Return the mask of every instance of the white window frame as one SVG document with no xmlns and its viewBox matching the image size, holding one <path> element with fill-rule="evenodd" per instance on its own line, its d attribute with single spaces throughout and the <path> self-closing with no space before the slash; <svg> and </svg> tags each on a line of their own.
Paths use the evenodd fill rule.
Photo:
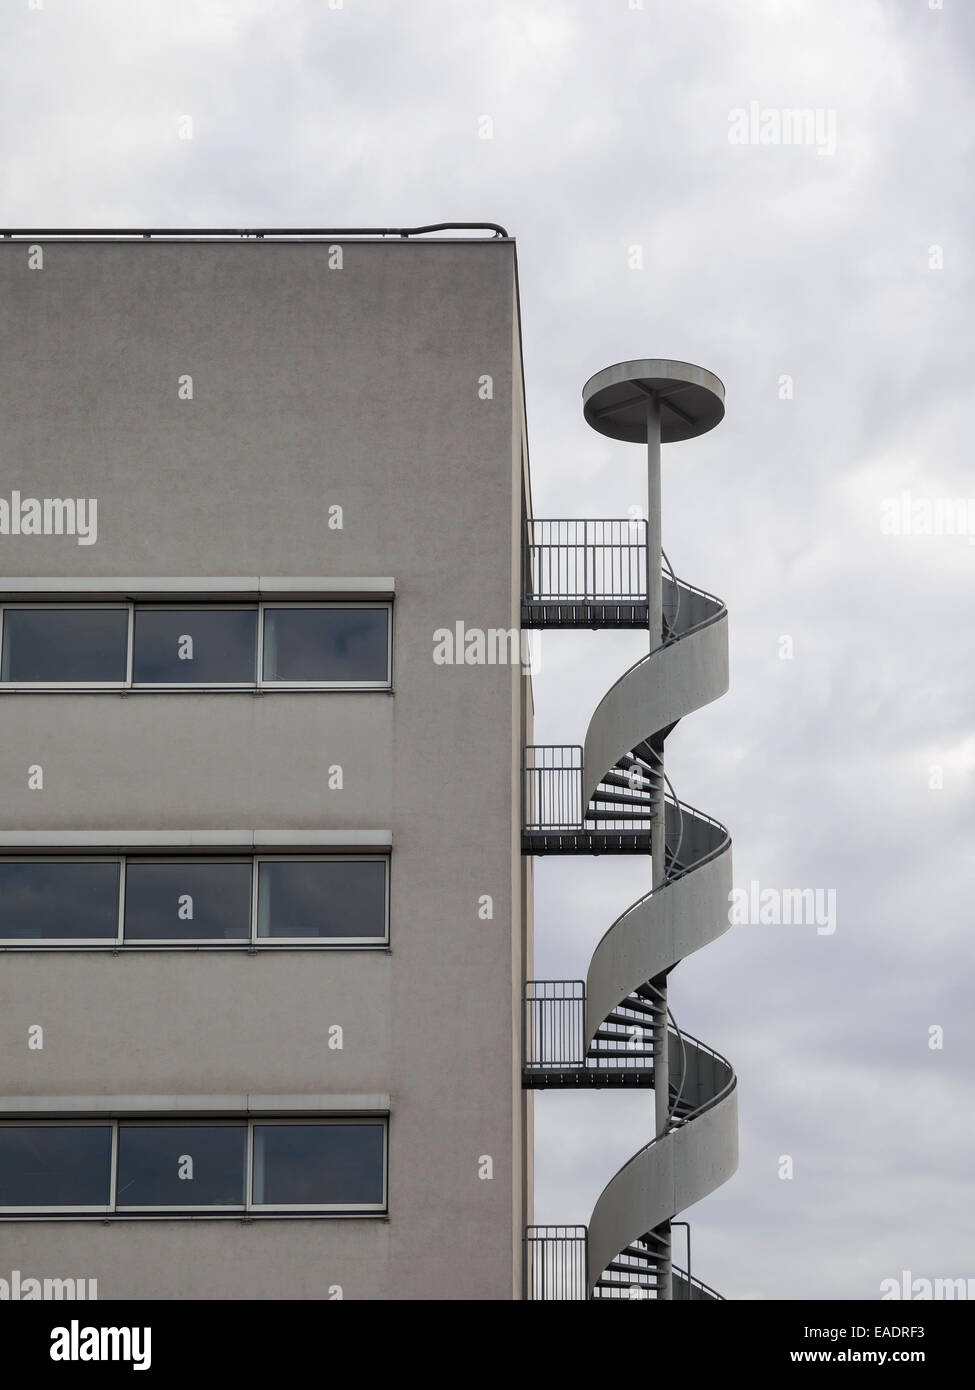
<svg viewBox="0 0 975 1390">
<path fill-rule="evenodd" d="M 260 664 L 258 670 L 258 688 L 262 690 L 290 691 L 313 690 L 376 690 L 389 689 L 392 683 L 392 604 L 390 600 L 369 602 L 315 601 L 289 601 L 285 599 L 263 600 L 260 605 Z M 277 610 L 308 609 L 312 610 L 333 609 L 386 610 L 387 642 L 386 679 L 379 681 L 351 681 L 339 682 L 271 680 L 264 677 L 265 637 L 265 615 L 268 609 Z"/>
<path fill-rule="evenodd" d="M 124 863 L 120 864 L 120 856 L 108 854 L 2 854 L 0 858 L 0 863 L 111 863 L 119 867 L 117 894 L 115 935 L 99 937 L 10 937 L 0 936 L 0 947 L 11 949 L 26 949 L 106 947 L 116 948 L 121 939 L 121 905 L 124 901 Z"/>
<path fill-rule="evenodd" d="M 0 659 L 3 649 L 5 618 L 7 611 L 56 611 L 77 610 L 81 611 L 102 610 L 128 611 L 125 658 L 124 664 L 127 676 L 121 681 L 8 681 L 0 679 L 0 691 L 23 692 L 56 690 L 71 691 L 120 691 L 129 688 L 131 680 L 132 624 L 132 605 L 124 601 L 90 602 L 63 600 L 52 600 L 47 602 L 13 602 L 0 605 Z"/>
<path fill-rule="evenodd" d="M 306 854 L 258 854 L 254 856 L 255 868 L 252 896 L 252 943 L 265 949 L 277 946 L 292 947 L 311 944 L 317 946 L 325 944 L 337 947 L 362 946 L 389 946 L 390 879 L 390 856 L 381 854 L 341 854 L 327 855 L 310 853 Z M 283 862 L 301 863 L 312 862 L 359 862 L 363 861 L 381 861 L 385 864 L 384 887 L 384 931 L 382 936 L 370 937 L 313 937 L 305 936 L 287 937 L 258 935 L 259 890 L 260 865 L 264 863 Z"/>
<path fill-rule="evenodd" d="M 99 609 L 127 610 L 126 676 L 122 681 L 0 681 L 0 694 L 41 692 L 176 693 L 233 692 L 248 693 L 391 690 L 392 686 L 393 600 L 291 600 L 279 597 L 271 600 L 216 602 L 210 600 L 156 603 L 146 599 L 94 602 L 55 598 L 45 602 L 16 601 L 0 603 L 0 649 L 2 653 L 4 617 L 7 610 L 88 610 Z M 135 614 L 137 609 L 162 609 L 170 611 L 207 610 L 257 611 L 256 671 L 254 679 L 246 682 L 134 682 L 134 664 Z M 387 643 L 386 679 L 377 681 L 292 681 L 265 679 L 264 674 L 265 635 L 265 614 L 267 609 L 359 609 L 386 611 Z"/>
<path fill-rule="evenodd" d="M 156 947 L 192 948 L 198 946 L 229 947 L 250 947 L 253 943 L 252 923 L 253 919 L 253 899 L 255 890 L 254 855 L 248 855 L 185 854 L 163 855 L 129 854 L 120 856 L 122 863 L 119 921 L 119 945 L 127 948 Z M 143 937 L 128 939 L 125 934 L 127 875 L 128 866 L 168 864 L 173 867 L 194 862 L 212 864 L 245 864 L 250 870 L 249 894 L 251 899 L 248 918 L 243 934 L 234 938 L 191 937 L 181 938 L 168 937 L 154 938 Z"/>
<path fill-rule="evenodd" d="M 389 1123 L 388 1116 L 310 1116 L 306 1117 L 269 1118 L 253 1117 L 249 1125 L 249 1155 L 247 1195 L 249 1213 L 289 1213 L 301 1212 L 324 1213 L 358 1213 L 377 1214 L 386 1212 L 388 1203 L 388 1139 Z M 338 1204 L 316 1204 L 256 1203 L 253 1199 L 253 1160 L 254 1130 L 257 1125 L 276 1127 L 292 1126 L 323 1127 L 362 1125 L 380 1126 L 382 1130 L 382 1199 L 380 1203 Z"/>
<path fill-rule="evenodd" d="M 205 602 L 191 603 L 134 601 L 130 605 L 131 613 L 130 622 L 131 628 L 129 648 L 128 687 L 135 691 L 253 691 L 258 684 L 259 660 L 263 622 L 259 602 L 224 603 Z M 135 681 L 134 674 L 136 618 L 139 610 L 180 612 L 193 611 L 220 611 L 253 612 L 255 616 L 254 676 L 250 681 L 227 682 L 211 681 L 207 682 L 191 681 L 153 682 Z"/>
<path fill-rule="evenodd" d="M 371 1216 L 388 1214 L 389 1114 L 318 1114 L 303 1116 L 220 1116 L 165 1117 L 132 1113 L 112 1118 L 71 1118 L 29 1117 L 0 1119 L 0 1128 L 96 1128 L 111 1129 L 109 1205 L 80 1206 L 1 1206 L 0 1217 L 42 1218 L 68 1215 L 133 1220 L 166 1215 L 191 1219 L 200 1216 L 239 1218 L 244 1214 L 267 1218 L 278 1216 L 314 1215 Z M 377 1203 L 258 1203 L 253 1200 L 253 1168 L 254 1132 L 256 1125 L 317 1127 L 367 1125 L 382 1129 L 382 1200 Z M 244 1204 L 119 1205 L 117 1188 L 119 1172 L 119 1132 L 122 1125 L 168 1129 L 229 1127 L 245 1130 Z"/>
<path fill-rule="evenodd" d="M 247 1117 L 179 1118 L 142 1117 L 137 1115 L 127 1115 L 114 1120 L 115 1144 L 113 1151 L 113 1214 L 136 1217 L 141 1214 L 241 1214 L 247 1210 L 246 1201 L 249 1191 L 249 1173 L 250 1125 Z M 127 1126 L 164 1129 L 235 1128 L 244 1131 L 244 1203 L 196 1204 L 136 1204 L 120 1203 L 116 1189 L 119 1173 L 120 1149 L 119 1135 L 122 1128 Z"/>
<path fill-rule="evenodd" d="M 27 1215 L 49 1215 L 78 1214 L 103 1216 L 112 1213 L 115 1199 L 115 1175 L 117 1168 L 117 1122 L 108 1118 L 66 1118 L 26 1117 L 0 1120 L 0 1128 L 32 1129 L 37 1128 L 101 1128 L 111 1130 L 109 1189 L 109 1204 L 80 1206 L 62 1205 L 0 1206 L 0 1215 L 22 1216 Z"/>
</svg>

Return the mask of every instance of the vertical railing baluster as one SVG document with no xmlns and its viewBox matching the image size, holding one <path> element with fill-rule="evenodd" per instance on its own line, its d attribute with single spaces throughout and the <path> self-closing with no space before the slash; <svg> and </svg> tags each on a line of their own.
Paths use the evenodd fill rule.
<svg viewBox="0 0 975 1390">
<path fill-rule="evenodd" d="M 528 614 L 543 615 L 542 625 L 581 625 L 598 616 L 604 623 L 609 615 L 585 614 L 596 605 L 615 609 L 615 620 L 632 622 L 631 605 L 647 603 L 646 519 L 545 519 L 525 518 L 522 545 L 523 604 Z M 562 624 L 556 610 L 564 609 Z"/>
<path fill-rule="evenodd" d="M 542 1301 L 585 1300 L 587 1296 L 586 1278 L 588 1230 L 583 1226 L 535 1226 L 527 1228 L 524 1240 L 524 1278 L 526 1299 Z"/>
</svg>

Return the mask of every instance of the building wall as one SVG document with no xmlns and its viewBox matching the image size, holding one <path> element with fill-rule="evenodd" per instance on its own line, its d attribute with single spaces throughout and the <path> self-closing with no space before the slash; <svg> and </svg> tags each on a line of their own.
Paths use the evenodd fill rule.
<svg viewBox="0 0 975 1390">
<path fill-rule="evenodd" d="M 0 1096 L 213 1096 L 230 1092 L 390 1096 L 389 1218 L 0 1222 L 0 1270 L 98 1277 L 100 1297 L 325 1297 L 332 1284 L 354 1298 L 508 1298 L 518 1295 L 528 1119 L 520 1087 L 519 989 L 529 947 L 517 793 L 526 682 L 508 666 L 437 666 L 431 656 L 437 627 L 516 627 L 523 430 L 512 242 L 344 242 L 341 270 L 326 243 L 46 243 L 43 270 L 29 270 L 26 244 L 0 242 L 0 495 L 98 498 L 98 538 L 0 536 L 0 577 L 391 576 L 394 580 L 393 692 L 0 694 L 0 831 L 390 830 L 393 838 L 389 951 L 3 951 L 0 955 Z M 27 1051 L 27 1027 L 45 1026 L 44 1051 Z M 44 766 L 44 791 L 28 791 L 27 765 Z M 327 768 L 344 766 L 344 790 L 328 791 Z M 327 1048 L 328 1026 L 344 1026 L 344 1050 Z M 193 400 L 178 399 L 178 378 L 193 375 Z M 478 918 L 481 894 L 493 896 L 494 920 Z M 343 507 L 344 529 L 328 529 L 329 507 Z M 481 375 L 493 376 L 493 400 L 478 399 Z M 494 1179 L 478 1178 L 480 1156 L 493 1157 Z"/>
</svg>

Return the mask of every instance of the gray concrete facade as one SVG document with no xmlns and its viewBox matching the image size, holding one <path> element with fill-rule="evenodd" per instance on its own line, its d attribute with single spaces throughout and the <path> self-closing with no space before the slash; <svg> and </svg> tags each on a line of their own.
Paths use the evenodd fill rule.
<svg viewBox="0 0 975 1390">
<path fill-rule="evenodd" d="M 530 1214 L 531 1093 L 521 1091 L 520 991 L 531 968 L 530 860 L 520 855 L 520 762 L 531 733 L 530 687 L 518 664 L 436 665 L 433 632 L 442 628 L 517 629 L 527 470 L 515 251 L 511 240 L 2 241 L 0 245 L 0 497 L 98 498 L 96 543 L 80 546 L 72 535 L 0 535 L 0 603 L 93 593 L 123 599 L 141 593 L 311 594 L 340 579 L 337 597 L 392 591 L 392 689 L 347 691 L 0 692 L 0 855 L 138 846 L 345 845 L 391 845 L 388 949 L 0 949 L 0 1118 L 41 1113 L 201 1114 L 276 1113 L 267 1097 L 286 1097 L 297 1115 L 334 1097 L 335 1114 L 389 1112 L 388 1212 L 385 1216 L 0 1220 L 0 1273 L 97 1278 L 100 1298 L 330 1298 L 508 1299 L 521 1297 L 521 1239 Z M 27 1048 L 30 1026 L 44 1026 L 44 1050 Z M 343 1026 L 343 1050 L 329 1049 L 329 1028 Z M 28 767 L 43 767 L 43 790 L 29 787 Z M 328 789 L 333 766 L 343 767 L 342 790 Z M 31 244 L 43 247 L 43 268 L 31 268 Z M 233 1098 L 263 1098 L 237 1113 Z"/>
</svg>

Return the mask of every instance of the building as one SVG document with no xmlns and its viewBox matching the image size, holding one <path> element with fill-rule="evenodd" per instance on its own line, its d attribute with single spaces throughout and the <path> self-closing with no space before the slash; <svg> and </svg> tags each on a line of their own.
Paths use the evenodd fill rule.
<svg viewBox="0 0 975 1390">
<path fill-rule="evenodd" d="M 531 517 L 515 245 L 502 228 L 456 226 L 400 232 L 7 233 L 0 243 L 0 387 L 4 424 L 0 538 L 0 1278 L 92 1281 L 102 1298 L 468 1299 L 709 1294 L 669 1268 L 670 1206 L 731 1172 L 734 1081 L 726 1062 L 663 1025 L 668 969 L 721 928 L 712 918 L 730 865 L 724 829 L 664 796 L 661 749 L 668 722 L 720 693 L 724 608 L 675 579 L 656 583 L 659 509 L 639 535 L 570 533 Z M 651 1085 L 670 1066 L 652 1159 L 638 1156 L 636 1185 L 613 1180 L 586 1229 L 555 1233 L 532 1224 L 532 1096 L 542 1084 Z M 627 966 L 650 970 L 607 1003 L 615 975 L 596 963 L 584 990 L 532 980 L 532 854 L 653 850 L 655 900 L 639 913 Z M 582 751 L 537 748 L 519 627 L 620 625 L 659 630 L 652 725 L 645 724 L 647 669 L 636 669 Z M 637 387 L 611 368 L 585 408 L 629 428 L 633 389 L 659 396 L 665 442 L 683 412 L 693 433 L 714 423 L 711 377 Z M 613 1040 L 638 1028 L 650 1039 L 628 1053 Z M 629 739 L 634 689 L 642 729 Z"/>
<path fill-rule="evenodd" d="M 29 235 L 0 242 L 4 533 L 0 533 L 3 614 L 0 767 L 0 1045 L 6 1181 L 0 1273 L 97 1279 L 99 1298 L 519 1298 L 530 1183 L 530 1098 L 522 1091 L 518 1000 L 530 960 L 528 865 L 520 851 L 520 763 L 529 728 L 521 665 L 436 663 L 434 633 L 445 628 L 517 629 L 525 454 L 514 242 L 485 231 L 479 239 L 136 236 L 110 240 Z"/>
</svg>

